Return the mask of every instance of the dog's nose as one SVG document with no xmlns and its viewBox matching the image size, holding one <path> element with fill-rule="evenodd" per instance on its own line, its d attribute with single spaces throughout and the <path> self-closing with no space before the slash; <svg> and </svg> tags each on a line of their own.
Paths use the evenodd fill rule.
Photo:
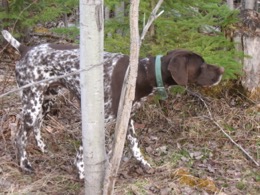
<svg viewBox="0 0 260 195">
<path fill-rule="evenodd" d="M 220 67 L 219 70 L 221 74 L 223 74 L 225 70 L 224 67 Z"/>
</svg>

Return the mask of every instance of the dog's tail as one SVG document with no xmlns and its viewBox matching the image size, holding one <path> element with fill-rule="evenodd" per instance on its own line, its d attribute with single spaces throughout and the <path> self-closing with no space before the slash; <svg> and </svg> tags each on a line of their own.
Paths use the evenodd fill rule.
<svg viewBox="0 0 260 195">
<path fill-rule="evenodd" d="M 22 46 L 21 48 L 22 44 L 13 37 L 7 30 L 3 30 L 2 33 L 3 36 L 8 43 L 12 45 L 15 49 L 21 53 L 22 51 L 21 52 Z"/>
</svg>

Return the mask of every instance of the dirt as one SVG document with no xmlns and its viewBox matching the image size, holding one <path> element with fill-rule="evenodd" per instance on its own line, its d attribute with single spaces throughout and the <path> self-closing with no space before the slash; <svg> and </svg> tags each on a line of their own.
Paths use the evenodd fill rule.
<svg viewBox="0 0 260 195">
<path fill-rule="evenodd" d="M 159 194 L 163 195 L 174 194 L 206 194 L 255 195 L 260 194 L 260 168 L 224 135 L 223 130 L 238 144 L 243 147 L 258 164 L 260 163 L 260 106 L 245 96 L 237 81 L 223 81 L 220 85 L 209 89 L 203 89 L 192 87 L 187 90 L 174 87 L 170 90 L 168 99 L 164 102 L 160 102 L 152 97 L 135 115 L 135 127 L 138 135 L 140 146 L 145 157 L 152 165 L 152 169 L 143 169 L 137 161 L 132 158 L 127 146 L 120 168 L 116 185 L 115 194 Z M 31 194 L 35 195 L 50 194 L 84 194 L 84 182 L 78 179 L 74 163 L 75 154 L 81 140 L 80 115 L 78 104 L 68 91 L 63 90 L 56 99 L 56 103 L 45 120 L 42 129 L 42 133 L 48 148 L 48 153 L 42 154 L 36 146 L 33 137 L 30 137 L 27 149 L 33 166 L 35 170 L 35 174 L 26 174 L 21 171 L 17 162 L 16 151 L 14 142 L 16 133 L 19 126 L 21 103 L 18 91 L 0 98 L 0 194 Z M 0 47 L 0 95 L 16 88 L 14 69 L 15 57 L 3 51 Z M 114 129 L 110 126 L 108 136 Z"/>
</svg>

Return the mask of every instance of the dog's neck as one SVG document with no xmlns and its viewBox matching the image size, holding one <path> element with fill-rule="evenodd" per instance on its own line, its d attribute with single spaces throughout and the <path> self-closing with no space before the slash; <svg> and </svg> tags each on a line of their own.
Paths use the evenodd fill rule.
<svg viewBox="0 0 260 195">
<path fill-rule="evenodd" d="M 165 87 L 176 84 L 176 83 L 173 79 L 169 70 L 168 69 L 168 62 L 164 60 L 166 59 L 163 56 L 161 59 L 161 72 L 162 76 L 163 84 Z M 152 87 L 158 87 L 156 82 L 155 65 L 155 57 L 150 57 L 148 63 L 147 68 L 148 70 L 147 79 Z"/>
<path fill-rule="evenodd" d="M 146 58 L 142 59 L 139 61 L 138 74 L 136 84 L 136 96 L 135 100 L 137 100 L 137 101 L 141 98 L 150 94 L 157 85 L 156 79 L 155 68 L 155 57 L 149 57 L 151 58 Z M 162 56 L 162 60 L 161 67 L 163 84 L 165 87 L 176 84 L 177 83 L 173 80 L 169 71 L 167 68 L 167 63 Z"/>
</svg>

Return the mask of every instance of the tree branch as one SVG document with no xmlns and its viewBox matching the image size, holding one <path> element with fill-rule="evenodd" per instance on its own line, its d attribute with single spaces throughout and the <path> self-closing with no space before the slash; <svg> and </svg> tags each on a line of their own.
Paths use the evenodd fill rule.
<svg viewBox="0 0 260 195">
<path fill-rule="evenodd" d="M 147 23 L 143 29 L 141 36 L 141 43 L 144 39 L 144 38 L 150 27 L 156 18 L 157 19 L 164 11 L 165 10 L 161 11 L 158 15 L 157 13 L 160 7 L 163 2 L 163 0 L 159 0 L 157 4 L 151 13 L 151 14 L 149 18 Z"/>
<path fill-rule="evenodd" d="M 138 62 L 140 46 L 141 46 L 141 41 L 138 28 L 138 18 L 139 0 L 132 0 L 130 8 L 130 33 L 131 37 L 130 60 L 129 66 L 125 74 L 124 83 L 121 94 L 118 111 L 117 117 L 117 121 L 115 131 L 115 138 L 113 148 L 112 156 L 107 168 L 104 181 L 104 186 L 103 195 L 112 195 L 114 190 L 114 186 L 116 181 L 116 178 L 123 152 L 129 121 L 132 105 L 135 95 L 136 77 L 137 79 Z M 143 39 L 149 28 L 152 23 L 162 12 L 158 16 L 155 15 L 159 8 L 163 0 L 160 0 L 153 11 L 151 15 L 148 23 L 145 27 L 142 34 Z"/>
<path fill-rule="evenodd" d="M 138 18 L 139 0 L 132 0 L 130 8 L 130 33 L 131 37 L 130 54 L 130 62 L 127 70 L 125 74 L 124 83 L 122 88 L 120 100 L 119 105 L 115 130 L 115 138 L 113 146 L 112 154 L 111 159 L 107 168 L 104 181 L 104 186 L 103 195 L 112 195 L 114 191 L 115 181 L 116 183 L 116 177 L 120 164 L 123 152 L 129 121 L 132 105 L 135 95 L 135 86 L 137 74 L 140 43 L 138 28 Z"/>
</svg>

